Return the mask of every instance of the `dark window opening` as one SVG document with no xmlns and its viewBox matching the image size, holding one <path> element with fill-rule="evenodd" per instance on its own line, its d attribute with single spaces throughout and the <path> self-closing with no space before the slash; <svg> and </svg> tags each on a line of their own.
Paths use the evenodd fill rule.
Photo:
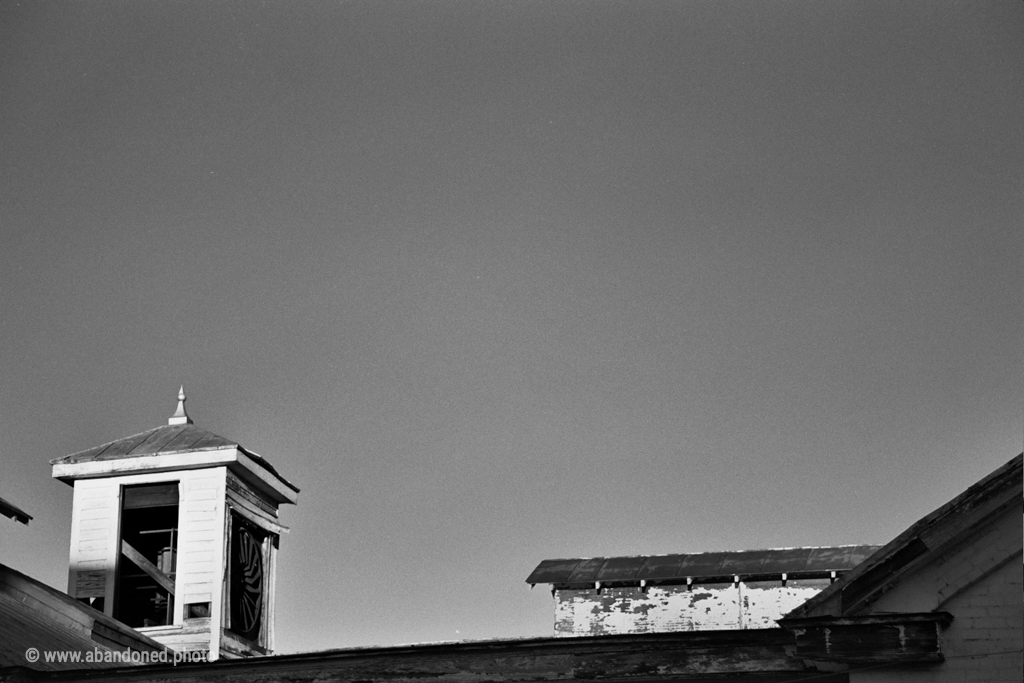
<svg viewBox="0 0 1024 683">
<path fill-rule="evenodd" d="M 233 513 L 231 520 L 230 552 L 228 581 L 229 627 L 232 632 L 256 644 L 261 644 L 265 606 L 266 568 L 264 554 L 267 533 Z"/>
<path fill-rule="evenodd" d="M 192 619 L 209 618 L 211 615 L 211 603 L 206 602 L 204 603 L 194 603 L 186 604 L 184 610 L 186 619 Z"/>
<path fill-rule="evenodd" d="M 176 483 L 124 487 L 122 494 L 120 552 L 117 575 L 114 617 L 131 627 L 161 626 L 173 624 L 174 596 L 174 581 L 176 566 L 178 523 L 178 487 Z"/>
</svg>

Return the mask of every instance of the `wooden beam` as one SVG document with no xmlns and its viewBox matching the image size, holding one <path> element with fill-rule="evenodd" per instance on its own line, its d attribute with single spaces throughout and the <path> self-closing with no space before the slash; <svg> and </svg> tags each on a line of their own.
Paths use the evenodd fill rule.
<svg viewBox="0 0 1024 683">
<path fill-rule="evenodd" d="M 171 595 L 175 594 L 174 581 L 160 570 L 144 556 L 130 545 L 127 541 L 122 540 L 121 550 L 124 555 L 152 578 Z"/>
<path fill-rule="evenodd" d="M 953 616 L 945 612 L 926 613 L 890 613 L 857 617 L 782 619 L 780 625 L 794 634 L 797 656 L 805 660 L 857 664 L 928 662 L 942 661 L 939 632 L 951 622 Z"/>
<path fill-rule="evenodd" d="M 178 482 L 172 483 L 131 486 L 123 488 L 122 503 L 122 509 L 131 509 L 168 506 L 175 506 L 179 504 L 179 497 Z"/>
</svg>

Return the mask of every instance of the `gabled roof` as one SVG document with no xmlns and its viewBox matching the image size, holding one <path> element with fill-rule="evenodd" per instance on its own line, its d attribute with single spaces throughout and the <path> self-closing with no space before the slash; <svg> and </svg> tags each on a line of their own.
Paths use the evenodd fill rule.
<svg viewBox="0 0 1024 683">
<path fill-rule="evenodd" d="M 1022 479 L 1022 453 L 944 505 L 922 518 L 839 580 L 788 614 L 784 619 L 801 619 L 810 617 L 855 615 L 863 613 L 872 600 L 899 581 L 901 577 L 942 552 L 953 542 L 965 537 L 1012 505 L 1020 507 L 1024 486 Z"/>
<path fill-rule="evenodd" d="M 672 583 L 689 579 L 700 580 L 722 579 L 731 580 L 736 575 L 744 578 L 775 577 L 785 574 L 791 578 L 829 576 L 831 572 L 848 571 L 873 553 L 880 546 L 862 545 L 792 548 L 646 556 L 638 556 L 603 558 L 553 559 L 542 561 L 525 581 L 530 584 L 547 583 L 565 586 L 605 584 Z"/>
</svg>

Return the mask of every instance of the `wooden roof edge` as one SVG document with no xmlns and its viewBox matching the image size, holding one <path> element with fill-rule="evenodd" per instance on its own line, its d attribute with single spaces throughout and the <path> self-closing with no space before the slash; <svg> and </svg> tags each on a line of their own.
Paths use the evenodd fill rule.
<svg viewBox="0 0 1024 683">
<path fill-rule="evenodd" d="M 541 562 L 568 562 L 588 560 L 607 560 L 643 558 L 644 559 L 682 556 L 693 557 L 704 555 L 751 553 L 759 553 L 777 551 L 817 550 L 843 549 L 864 547 L 876 545 L 869 543 L 850 543 L 818 546 L 801 546 L 715 550 L 706 551 L 651 554 L 621 555 L 607 556 L 581 557 L 546 558 Z"/>
<path fill-rule="evenodd" d="M 300 493 L 300 488 L 295 485 L 280 474 L 272 464 L 259 454 L 238 444 L 239 450 L 250 457 L 255 462 L 279 479 L 284 485 L 291 489 L 296 493 Z"/>
<path fill-rule="evenodd" d="M 0 585 L 7 592 L 16 591 L 36 605 L 59 614 L 70 623 L 78 624 L 83 631 L 93 632 L 98 623 L 102 629 L 117 635 L 116 641 L 125 646 L 141 651 L 169 651 L 168 647 L 119 621 L 32 577 L 8 566 L 0 563 Z"/>
<path fill-rule="evenodd" d="M 858 582 L 871 579 L 870 573 L 887 562 L 900 561 L 900 554 L 907 559 L 902 566 L 896 569 L 899 574 L 933 550 L 924 545 L 920 538 L 926 532 L 955 518 L 959 511 L 976 509 L 978 505 L 1012 493 L 1015 488 L 1024 493 L 1022 474 L 1024 467 L 1024 452 L 995 470 L 943 505 L 921 518 L 831 585 L 784 616 L 783 620 L 819 616 L 845 616 L 846 609 L 839 598 L 844 590 Z M 881 579 L 881 585 L 887 585 L 894 578 L 892 574 Z M 997 512 L 1006 506 L 998 505 L 992 510 Z"/>
<path fill-rule="evenodd" d="M 719 659 L 719 664 L 733 662 L 732 653 L 739 653 L 748 669 L 756 659 L 766 672 L 787 673 L 810 671 L 800 660 L 793 658 L 787 651 L 793 636 L 783 629 L 748 629 L 583 636 L 568 638 L 555 636 L 409 644 L 336 649 L 233 659 L 223 658 L 214 662 L 105 668 L 101 671 L 69 670 L 50 672 L 32 671 L 29 680 L 66 681 L 105 680 L 162 680 L 172 673 L 175 678 L 192 681 L 232 680 L 249 672 L 268 678 L 274 672 L 296 672 L 288 680 L 312 682 L 323 678 L 317 671 L 332 670 L 338 672 L 331 680 L 381 682 L 414 675 L 433 678 L 459 673 L 469 683 L 484 683 L 495 680 L 492 672 L 480 671 L 480 657 L 500 658 L 506 665 L 509 658 L 530 658 L 532 671 L 537 669 L 536 656 L 549 656 L 547 668 L 519 681 L 548 682 L 555 673 L 568 680 L 579 679 L 574 673 L 579 669 L 591 674 L 596 666 L 607 665 L 615 671 L 636 665 L 632 658 L 638 653 L 657 653 L 677 659 L 685 667 L 695 651 L 704 651 Z M 678 679 L 678 673 L 667 671 L 663 674 L 651 674 L 650 678 Z M 701 661 L 701 673 L 708 667 Z M 736 673 L 731 667 L 725 673 Z"/>
<path fill-rule="evenodd" d="M 0 514 L 1 514 L 27 526 L 33 517 L 18 507 L 2 498 L 0 498 Z"/>
<path fill-rule="evenodd" d="M 791 584 L 796 581 L 823 580 L 840 577 L 850 569 L 825 570 L 816 570 L 733 572 L 672 576 L 648 578 L 608 578 L 589 581 L 578 580 L 540 581 L 530 585 L 545 584 L 550 585 L 555 590 L 572 590 L 595 589 L 595 583 L 599 583 L 601 591 L 607 588 L 653 587 L 694 586 L 733 583 L 737 580 L 746 584 L 761 582 L 780 582 L 784 580 Z"/>
<path fill-rule="evenodd" d="M 811 617 L 793 618 L 787 617 L 779 621 L 780 626 L 789 630 L 809 626 L 833 626 L 882 625 L 916 623 L 938 623 L 944 627 L 949 625 L 953 620 L 953 614 L 943 611 L 933 612 L 891 612 L 867 615 L 837 617 L 829 615 Z"/>
<path fill-rule="evenodd" d="M 529 574 L 525 582 L 534 585 L 541 583 L 553 584 L 558 583 L 575 583 L 564 580 L 531 580 L 547 563 L 574 563 L 599 561 L 603 564 L 611 560 L 634 559 L 646 560 L 673 557 L 699 558 L 703 556 L 720 555 L 734 555 L 758 553 L 766 553 L 778 551 L 821 550 L 834 550 L 860 548 L 873 548 L 877 550 L 883 546 L 875 544 L 856 543 L 850 544 L 819 546 L 805 546 L 753 549 L 721 550 L 685 553 L 672 553 L 652 555 L 628 555 L 604 557 L 550 558 L 542 560 Z M 677 577 L 659 577 L 653 580 L 672 578 L 686 578 L 687 575 L 681 574 Z M 754 575 L 762 572 L 740 572 L 741 575 Z M 631 579 L 622 578 L 614 581 L 627 581 Z M 807 572 L 819 572 L 822 570 L 807 570 Z M 795 570 L 791 573 L 801 573 L 802 570 Z M 791 572 L 767 572 L 771 574 Z M 848 568 L 841 571 L 848 571 L 852 568 Z"/>
</svg>

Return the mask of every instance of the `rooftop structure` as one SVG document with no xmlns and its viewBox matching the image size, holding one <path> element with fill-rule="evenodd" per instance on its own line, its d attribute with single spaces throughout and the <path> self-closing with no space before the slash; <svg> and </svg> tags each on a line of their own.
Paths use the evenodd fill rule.
<svg viewBox="0 0 1024 683">
<path fill-rule="evenodd" d="M 343 649 L 272 656 L 274 560 L 282 527 L 276 520 L 279 496 L 294 500 L 297 492 L 261 458 L 232 441 L 195 428 L 184 409 L 183 391 L 172 424 L 54 461 L 54 476 L 75 486 L 68 596 L 0 563 L 0 683 L 176 680 L 181 683 L 288 680 L 297 683 L 405 683 L 427 679 L 443 683 L 541 683 L 582 681 L 612 683 L 703 683 L 734 679 L 754 683 L 827 680 L 836 683 L 979 681 L 1020 681 L 1024 620 L 1021 602 L 1022 456 L 1018 456 L 883 546 L 838 546 L 543 561 L 526 581 L 550 584 L 563 612 L 553 637 Z"/>
<path fill-rule="evenodd" d="M 178 651 L 208 650 L 210 659 L 267 654 L 273 651 L 276 559 L 281 533 L 286 530 L 278 521 L 278 506 L 296 503 L 299 489 L 281 476 L 264 458 L 234 441 L 197 428 L 185 410 L 184 388 L 179 391 L 177 409 L 166 425 L 52 460 L 52 476 L 74 487 L 68 593 L 76 599 Z"/>
<path fill-rule="evenodd" d="M 831 578 L 858 565 L 880 546 L 868 545 L 847 545 L 841 546 L 793 548 L 602 558 L 551 559 L 542 561 L 525 581 L 532 585 L 541 583 L 552 584 L 555 589 L 669 585 L 745 580 L 776 580 Z"/>
<path fill-rule="evenodd" d="M 775 628 L 779 618 L 822 590 L 873 553 L 879 546 L 852 545 L 844 546 L 772 549 L 602 558 L 554 559 L 542 561 L 525 580 L 531 584 L 550 583 L 555 601 L 554 635 L 568 636 L 710 630 Z"/>
</svg>

